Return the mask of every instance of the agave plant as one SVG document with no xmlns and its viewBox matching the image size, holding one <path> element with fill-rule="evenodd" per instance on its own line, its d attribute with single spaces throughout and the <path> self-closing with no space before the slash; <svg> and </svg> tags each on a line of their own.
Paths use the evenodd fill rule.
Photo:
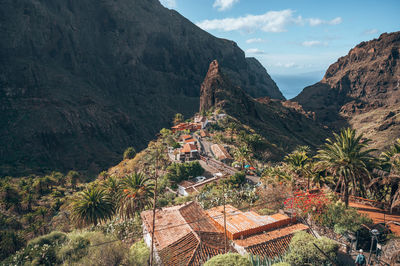
<svg viewBox="0 0 400 266">
<path fill-rule="evenodd" d="M 271 266 L 276 263 L 283 262 L 284 262 L 283 256 L 280 255 L 276 257 L 272 258 L 266 257 L 262 257 L 258 255 L 249 254 L 249 259 L 250 261 L 252 266 Z"/>
</svg>

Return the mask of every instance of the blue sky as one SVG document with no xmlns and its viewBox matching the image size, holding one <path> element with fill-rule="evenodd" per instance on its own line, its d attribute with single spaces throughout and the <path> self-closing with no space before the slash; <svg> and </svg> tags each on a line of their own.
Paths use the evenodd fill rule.
<svg viewBox="0 0 400 266">
<path fill-rule="evenodd" d="M 159 0 L 164 6 L 174 9 L 200 27 L 218 37 L 229 39 L 234 41 L 246 52 L 246 56 L 257 58 L 265 67 L 287 98 L 293 98 L 305 85 L 310 85 L 320 80 L 328 66 L 336 61 L 339 57 L 347 54 L 350 49 L 362 41 L 370 40 L 378 37 L 382 32 L 391 32 L 400 30 L 400 0 L 380 0 L 347 1 L 281 0 Z"/>
</svg>

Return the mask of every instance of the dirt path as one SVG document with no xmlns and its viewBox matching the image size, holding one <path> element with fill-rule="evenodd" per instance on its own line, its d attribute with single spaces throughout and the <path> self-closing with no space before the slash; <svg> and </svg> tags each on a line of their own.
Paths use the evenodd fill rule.
<svg viewBox="0 0 400 266">
<path fill-rule="evenodd" d="M 375 222 L 373 223 L 383 223 L 385 222 L 389 224 L 390 228 L 395 235 L 400 236 L 400 214 L 390 214 L 387 212 L 379 208 L 374 207 L 364 204 L 352 202 L 350 202 L 349 205 L 357 209 L 359 213 L 361 213 L 365 214 L 369 217 Z"/>
</svg>

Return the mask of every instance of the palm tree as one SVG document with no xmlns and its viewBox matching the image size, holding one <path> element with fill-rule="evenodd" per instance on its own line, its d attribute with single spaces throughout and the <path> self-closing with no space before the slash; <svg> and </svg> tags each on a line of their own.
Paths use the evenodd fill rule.
<svg viewBox="0 0 400 266">
<path fill-rule="evenodd" d="M 72 212 L 73 218 L 78 224 L 85 225 L 93 224 L 96 225 L 100 222 L 105 221 L 109 219 L 114 215 L 115 211 L 114 204 L 110 198 L 104 190 L 98 187 L 90 187 L 85 190 L 79 193 L 77 198 L 73 201 L 72 206 Z"/>
<path fill-rule="evenodd" d="M 176 125 L 184 121 L 184 116 L 180 113 L 176 113 L 174 117 L 173 123 L 175 124 L 173 125 Z"/>
<path fill-rule="evenodd" d="M 69 180 L 72 187 L 73 188 L 75 188 L 78 181 L 80 177 L 80 174 L 76 171 L 75 171 L 72 170 L 68 172 L 67 177 Z"/>
<path fill-rule="evenodd" d="M 335 178 L 336 184 L 335 192 L 339 187 L 344 199 L 346 206 L 348 206 L 349 200 L 349 192 L 351 185 L 353 195 L 355 195 L 357 191 L 357 185 L 363 188 L 365 181 L 365 179 L 371 177 L 367 166 L 375 159 L 369 154 L 374 150 L 370 149 L 367 149 L 369 139 L 363 140 L 362 134 L 356 137 L 356 131 L 352 129 L 349 128 L 341 130 L 340 134 L 334 133 L 334 140 L 328 139 L 326 143 L 318 150 L 318 154 L 314 157 L 320 161 L 317 164 L 317 169 L 321 170 L 325 170 Z"/>
<path fill-rule="evenodd" d="M 234 152 L 234 156 L 236 160 L 236 161 L 240 163 L 242 169 L 243 169 L 246 163 L 250 161 L 250 151 L 246 145 L 242 145 L 237 148 L 236 148 Z"/>
<path fill-rule="evenodd" d="M 390 188 L 389 202 L 390 206 L 390 212 L 392 212 L 393 208 L 400 205 L 400 138 L 395 141 L 395 143 L 388 150 L 382 153 L 380 158 L 381 166 L 383 170 L 379 170 L 373 171 L 379 176 L 372 180 L 369 186 L 371 187 L 378 183 L 382 185 Z"/>
<path fill-rule="evenodd" d="M 287 164 L 288 164 L 289 168 L 293 171 L 295 176 L 301 177 L 303 178 L 307 178 L 307 188 L 310 189 L 310 178 L 312 175 L 310 158 L 307 156 L 307 152 L 306 149 L 302 150 L 296 150 L 293 152 L 287 155 L 284 159 Z M 301 146 L 304 147 L 308 147 L 306 146 Z"/>
<path fill-rule="evenodd" d="M 115 203 L 120 202 L 119 201 L 121 197 L 121 184 L 120 180 L 112 176 L 111 176 L 104 180 L 104 181 L 101 185 L 111 198 L 113 201 Z"/>
<path fill-rule="evenodd" d="M 148 182 L 151 180 L 147 178 L 141 173 L 134 173 L 124 177 L 122 181 L 121 187 L 123 192 L 121 197 L 119 211 L 121 217 L 126 218 L 134 218 L 135 214 L 141 211 L 146 207 L 152 205 L 151 201 L 153 194 L 154 184 Z"/>
</svg>

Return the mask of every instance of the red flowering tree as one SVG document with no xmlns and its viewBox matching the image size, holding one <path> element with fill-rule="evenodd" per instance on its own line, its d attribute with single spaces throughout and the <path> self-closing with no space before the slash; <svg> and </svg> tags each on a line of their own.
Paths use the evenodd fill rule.
<svg viewBox="0 0 400 266">
<path fill-rule="evenodd" d="M 290 209 L 296 215 L 303 217 L 307 216 L 309 214 L 313 217 L 311 218 L 318 220 L 321 215 L 326 212 L 327 208 L 330 203 L 329 199 L 323 192 L 317 193 L 312 193 L 308 192 L 296 191 L 293 197 L 287 198 L 284 203 L 286 209 Z"/>
</svg>

